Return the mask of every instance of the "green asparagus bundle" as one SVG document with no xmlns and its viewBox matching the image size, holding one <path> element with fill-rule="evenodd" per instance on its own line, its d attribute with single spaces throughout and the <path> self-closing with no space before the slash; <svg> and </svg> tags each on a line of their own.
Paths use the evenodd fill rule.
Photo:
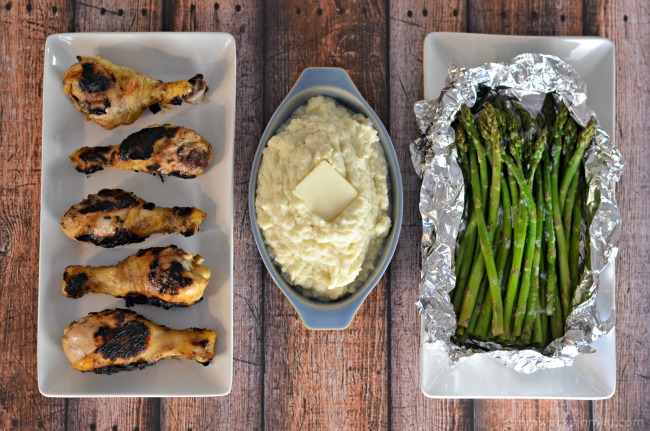
<svg viewBox="0 0 650 431">
<path fill-rule="evenodd" d="M 451 297 L 457 319 L 457 335 L 461 340 L 470 337 L 514 345 L 534 345 L 542 347 L 563 334 L 565 322 L 573 307 L 573 298 L 580 274 L 580 236 L 584 225 L 583 207 L 585 190 L 582 165 L 583 155 L 594 138 L 595 124 L 593 120 L 583 129 L 571 118 L 564 104 L 555 102 L 553 95 L 547 95 L 541 112 L 535 117 L 518 103 L 497 96 L 474 112 L 463 105 L 455 121 L 456 141 L 460 165 L 465 176 L 467 199 L 465 214 L 466 227 L 460 238 L 455 263 L 457 283 Z"/>
</svg>

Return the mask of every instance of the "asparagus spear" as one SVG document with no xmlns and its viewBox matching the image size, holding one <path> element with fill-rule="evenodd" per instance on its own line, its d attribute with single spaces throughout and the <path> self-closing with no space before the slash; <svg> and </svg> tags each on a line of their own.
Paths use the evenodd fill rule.
<svg viewBox="0 0 650 431">
<path fill-rule="evenodd" d="M 487 104 L 480 113 L 478 119 L 478 128 L 484 142 L 488 144 L 489 151 L 488 158 L 492 168 L 491 183 L 489 198 L 488 221 L 488 230 L 493 232 L 498 219 L 500 190 L 502 181 L 501 172 L 501 161 L 500 134 L 505 131 L 506 126 L 504 117 L 491 105 Z M 475 326 L 480 313 L 487 317 L 492 317 L 493 301 L 491 292 L 486 296 L 487 284 L 485 277 L 480 288 L 478 300 L 471 318 L 470 325 L 470 329 L 474 334 Z M 502 232 L 498 231 L 494 241 L 498 244 L 501 240 Z M 499 129 L 494 129 L 496 125 Z"/>
<path fill-rule="evenodd" d="M 501 197 L 503 208 L 503 218 L 501 240 L 498 244 L 498 248 L 496 261 L 498 277 L 501 286 L 503 289 L 506 268 L 508 263 L 512 242 L 513 220 L 512 208 L 510 200 L 510 195 L 507 184 L 504 178 L 501 178 Z M 492 301 L 490 293 L 488 289 L 479 317 L 474 333 L 477 336 L 484 338 L 488 335 L 489 322 L 491 322 L 492 314 L 492 309 L 490 305 Z"/>
<path fill-rule="evenodd" d="M 462 293 L 462 300 L 459 309 L 456 313 L 459 327 L 468 328 L 470 321 L 472 312 L 474 308 L 480 285 L 484 276 L 485 268 L 484 260 L 480 251 L 480 242 L 477 237 L 476 246 L 476 252 L 473 256 L 471 264 L 471 271 L 466 286 L 458 292 Z M 471 215 L 472 219 L 476 224 L 478 228 L 477 216 L 479 212 L 483 215 L 483 211 L 480 200 L 480 177 L 478 173 L 478 163 L 475 147 L 471 146 L 469 152 L 470 168 L 468 173 L 470 178 L 470 197 L 473 208 Z M 474 203 L 474 195 L 479 195 L 479 206 L 477 209 Z"/>
<path fill-rule="evenodd" d="M 574 177 L 570 184 L 565 203 L 562 215 L 563 225 L 565 229 L 565 232 L 567 244 L 570 244 L 571 240 L 571 221 L 578 188 L 579 175 L 574 175 Z"/>
<path fill-rule="evenodd" d="M 489 230 L 494 232 L 498 217 L 500 197 L 501 173 L 501 155 L 500 136 L 498 126 L 497 112 L 491 104 L 486 104 L 484 108 L 480 111 L 478 119 L 479 130 L 484 141 L 489 147 L 491 151 L 491 163 L 492 171 L 489 198 L 488 225 Z"/>
<path fill-rule="evenodd" d="M 513 245 L 513 254 L 510 275 L 505 295 L 504 314 L 504 337 L 509 339 L 511 331 L 510 330 L 514 306 L 517 295 L 517 291 L 519 284 L 521 265 L 524 253 L 526 230 L 528 223 L 528 212 L 523 204 L 520 203 L 515 209 L 515 225 L 513 233 L 514 240 Z"/>
<path fill-rule="evenodd" d="M 485 153 L 480 141 L 480 136 L 470 110 L 467 106 L 463 104 L 459 112 L 459 120 L 463 126 L 476 152 L 478 162 L 478 166 L 480 178 L 480 189 L 482 206 L 485 208 L 487 199 L 489 183 L 487 163 Z"/>
<path fill-rule="evenodd" d="M 551 335 L 554 340 L 560 337 L 564 334 L 564 319 L 559 305 L 556 310 L 550 317 Z M 554 299 L 555 303 L 560 305 L 560 299 L 558 290 L 555 290 L 554 295 Z"/>
<path fill-rule="evenodd" d="M 452 301 L 457 316 L 462 305 L 464 291 L 467 284 L 474 257 L 476 246 L 476 222 L 473 215 L 471 198 L 468 207 L 469 221 L 461 240 L 461 244 L 456 263 L 456 270 L 457 282 Z M 469 153 L 464 130 L 460 127 L 457 127 L 456 134 L 456 142 L 458 151 L 461 158 L 461 165 L 465 173 L 469 176 Z M 467 187 L 471 187 L 469 177 L 466 180 Z"/>
<path fill-rule="evenodd" d="M 563 155 L 560 174 L 564 174 L 569 161 L 571 157 L 574 153 L 576 149 L 576 142 L 578 134 L 578 126 L 574 119 L 569 116 L 565 124 L 564 130 L 563 149 Z"/>
<path fill-rule="evenodd" d="M 579 282 L 579 265 L 580 243 L 580 239 L 582 220 L 582 191 L 579 195 L 573 209 L 571 228 L 571 239 L 569 247 L 569 267 L 572 290 L 571 297 L 573 298 L 575 289 Z"/>
<path fill-rule="evenodd" d="M 553 154 L 551 193 L 553 208 L 553 222 L 556 240 L 558 267 L 559 271 L 558 276 L 560 287 L 560 295 L 562 307 L 562 314 L 564 318 L 568 315 L 570 303 L 570 276 L 568 266 L 568 254 L 565 230 L 562 224 L 562 208 L 559 196 L 559 172 L 561 156 L 561 148 L 562 138 L 564 131 L 564 126 L 569 115 L 568 110 L 564 104 L 561 104 L 556 120 L 554 128 L 554 146 L 552 150 Z"/>
<path fill-rule="evenodd" d="M 559 191 L 559 199 L 560 209 L 563 209 L 568 191 L 570 185 L 574 176 L 578 170 L 579 165 L 582 160 L 584 153 L 593 139 L 595 132 L 595 121 L 592 119 L 580 133 L 578 140 L 577 147 L 566 168 Z"/>
<path fill-rule="evenodd" d="M 479 130 L 484 141 L 489 147 L 491 154 L 491 166 L 492 166 L 489 208 L 488 215 L 488 227 L 490 232 L 494 233 L 497 224 L 501 191 L 501 186 L 503 179 L 501 174 L 502 164 L 500 131 L 505 128 L 498 123 L 503 122 L 503 118 L 498 110 L 497 110 L 490 104 L 486 104 L 480 113 L 478 118 L 479 124 Z M 503 332 L 502 328 L 503 308 L 500 286 L 501 285 L 495 263 L 494 273 L 492 274 L 491 262 L 487 256 L 484 256 L 489 282 L 490 292 L 490 299 L 492 302 L 493 334 L 499 335 Z"/>
<path fill-rule="evenodd" d="M 538 314 L 541 318 L 542 339 L 542 343 L 548 343 L 548 326 L 549 320 L 546 311 L 547 302 L 546 297 L 546 287 L 547 283 L 546 266 L 546 259 L 543 257 L 546 256 L 546 251 L 545 242 L 542 240 L 542 246 L 540 264 L 540 286 L 538 303 L 539 305 Z M 546 226 L 544 226 L 545 230 Z"/>
<path fill-rule="evenodd" d="M 532 139 L 532 135 L 534 131 L 536 125 L 534 123 L 532 116 L 528 110 L 524 108 L 520 103 L 512 103 L 514 109 L 516 110 L 520 118 L 521 126 L 521 133 L 524 140 L 528 140 Z M 521 156 L 530 155 L 530 152 L 526 153 L 521 152 Z"/>
<path fill-rule="evenodd" d="M 521 335 L 524 340 L 529 340 L 532 334 L 534 324 L 539 324 L 539 338 L 541 341 L 541 321 L 536 321 L 538 308 L 539 286 L 540 277 L 539 268 L 539 264 L 541 257 L 541 247 L 543 235 L 543 209 L 544 204 L 543 195 L 542 177 L 539 174 L 535 176 L 536 206 L 537 219 L 538 219 L 535 241 L 534 252 L 532 266 L 532 275 L 530 291 L 527 299 L 526 310 L 526 315 L 524 321 L 524 325 L 522 329 Z"/>
<path fill-rule="evenodd" d="M 534 327 L 532 336 L 531 340 L 532 344 L 539 346 L 543 346 L 543 339 L 542 318 L 540 313 L 536 313 L 534 323 Z M 545 321 L 545 315 L 544 318 Z"/>
<path fill-rule="evenodd" d="M 523 150 L 523 143 L 520 135 L 521 119 L 519 115 L 513 110 L 508 110 L 505 115 L 507 123 L 508 135 L 510 142 L 509 150 L 511 155 L 521 168 L 521 158 Z"/>
<path fill-rule="evenodd" d="M 475 306 L 472 312 L 467 330 L 468 333 L 476 335 L 475 330 L 477 322 L 479 318 L 481 312 L 484 306 L 485 299 L 487 298 L 487 292 L 489 292 L 488 284 L 489 284 L 487 277 L 484 277 L 480 285 Z M 491 307 L 491 304 L 486 306 Z"/>
<path fill-rule="evenodd" d="M 533 187 L 532 186 L 532 181 L 535 176 L 536 170 L 541 159 L 544 151 L 546 147 L 547 135 L 547 129 L 542 129 L 536 140 L 533 148 L 533 152 L 531 156 L 530 167 L 528 176 L 529 186 Z"/>
<path fill-rule="evenodd" d="M 518 167 L 512 158 L 504 154 L 503 158 L 510 172 L 514 175 L 526 205 L 528 214 L 528 229 L 527 238 L 525 242 L 524 263 L 521 275 L 521 285 L 519 289 L 518 302 L 515 317 L 514 325 L 512 329 L 512 334 L 516 336 L 520 335 L 524 317 L 530 283 L 532 264 L 535 247 L 535 240 L 537 229 L 537 223 L 536 204 L 526 180 Z"/>
<path fill-rule="evenodd" d="M 493 304 L 493 310 L 492 331 L 494 335 L 499 335 L 503 333 L 503 312 L 495 262 L 491 247 L 494 232 L 488 233 L 482 206 L 480 192 L 480 181 L 479 176 L 475 167 L 479 163 L 473 158 L 470 159 L 470 172 L 475 211 L 474 212 L 477 222 L 478 233 L 481 250 L 481 257 L 479 257 L 478 262 L 483 262 L 488 276 L 489 283 Z M 461 309 L 461 314 L 459 318 L 460 325 L 467 327 L 476 301 L 476 294 L 467 296 L 473 286 L 470 284 L 469 289 L 466 290 L 465 300 Z"/>
<path fill-rule="evenodd" d="M 545 234 L 547 246 L 546 261 L 547 268 L 546 299 L 546 314 L 552 316 L 557 306 L 561 313 L 560 304 L 555 302 L 556 279 L 556 263 L 557 253 L 555 235 L 555 231 L 553 225 L 553 209 L 551 187 L 551 173 L 550 158 L 545 153 L 543 168 L 543 181 L 545 208 Z"/>
</svg>

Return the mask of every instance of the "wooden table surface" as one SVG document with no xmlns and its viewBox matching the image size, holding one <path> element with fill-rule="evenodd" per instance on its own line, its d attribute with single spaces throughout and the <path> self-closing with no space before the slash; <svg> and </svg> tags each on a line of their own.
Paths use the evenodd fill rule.
<svg viewBox="0 0 650 431">
<path fill-rule="evenodd" d="M 441 430 L 508 429 L 650 429 L 650 359 L 647 317 L 650 311 L 650 199 L 649 90 L 650 3 L 646 0 L 517 1 L 447 0 L 346 0 L 122 1 L 4 0 L 0 7 L 0 51 L 2 94 L 0 101 L 0 399 L 0 429 L 139 430 L 161 429 L 180 430 L 276 430 L 437 429 Z M 424 36 L 434 31 L 543 35 L 597 35 L 612 39 L 616 46 L 617 126 L 613 133 L 627 164 L 617 192 L 624 222 L 617 265 L 617 394 L 604 401 L 504 400 L 429 400 L 419 390 L 417 289 L 419 277 L 420 218 L 418 211 L 419 182 L 410 163 L 408 144 L 418 133 L 411 106 L 423 96 L 422 51 Z M 232 33 L 238 45 L 235 180 L 234 376 L 231 395 L 217 398 L 115 399 L 59 399 L 42 397 L 37 389 L 36 352 L 43 54 L 45 38 L 52 33 L 95 31 L 218 31 Z M 273 283 L 262 265 L 250 230 L 246 200 L 251 161 L 266 122 L 305 66 L 335 66 L 347 69 L 360 90 L 388 128 L 398 154 L 404 182 L 404 219 L 398 248 L 389 270 L 346 331 L 307 331 L 289 303 Z"/>
</svg>

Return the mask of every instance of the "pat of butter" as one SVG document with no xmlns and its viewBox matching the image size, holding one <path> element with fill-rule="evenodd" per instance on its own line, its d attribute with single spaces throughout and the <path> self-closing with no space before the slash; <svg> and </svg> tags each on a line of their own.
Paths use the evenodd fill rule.
<svg viewBox="0 0 650 431">
<path fill-rule="evenodd" d="M 334 168 L 327 161 L 323 160 L 309 172 L 296 187 L 294 190 L 294 194 L 303 201 L 312 212 L 328 222 L 334 219 L 351 203 L 355 200 L 358 195 L 357 190 Z"/>
</svg>

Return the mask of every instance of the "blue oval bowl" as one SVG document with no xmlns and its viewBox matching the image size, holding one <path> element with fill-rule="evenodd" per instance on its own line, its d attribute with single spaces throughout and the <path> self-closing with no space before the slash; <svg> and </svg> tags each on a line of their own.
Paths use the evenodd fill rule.
<svg viewBox="0 0 650 431">
<path fill-rule="evenodd" d="M 253 163 L 249 186 L 249 209 L 254 237 L 263 261 L 272 278 L 297 311 L 306 326 L 311 329 L 344 329 L 348 327 L 362 303 L 379 281 L 387 268 L 396 248 L 401 227 L 403 207 L 403 189 L 398 161 L 390 138 L 380 119 L 360 94 L 346 71 L 340 68 L 309 68 L 304 70 L 291 90 L 272 116 L 261 138 Z M 373 270 L 363 284 L 353 294 L 333 302 L 321 302 L 305 297 L 298 291 L 283 277 L 281 269 L 274 263 L 256 219 L 255 204 L 256 182 L 263 149 L 268 141 L 289 118 L 298 107 L 306 104 L 309 99 L 318 95 L 329 96 L 355 113 L 361 113 L 369 119 L 377 132 L 387 161 L 392 225 Z"/>
</svg>

